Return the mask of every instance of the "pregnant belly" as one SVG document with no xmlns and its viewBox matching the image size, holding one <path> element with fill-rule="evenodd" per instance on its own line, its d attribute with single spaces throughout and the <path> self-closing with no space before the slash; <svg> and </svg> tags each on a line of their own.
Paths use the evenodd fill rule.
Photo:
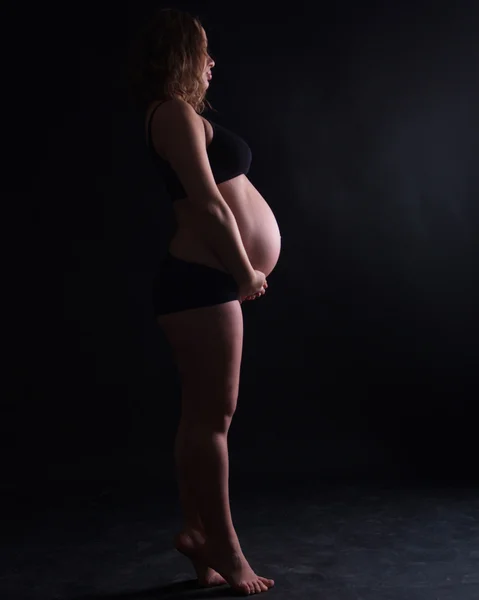
<svg viewBox="0 0 479 600">
<path fill-rule="evenodd" d="M 235 216 L 240 231 L 244 246 L 253 268 L 261 271 L 268 275 L 272 272 L 279 258 L 281 246 L 281 238 L 279 228 L 273 213 L 266 201 L 246 177 L 242 176 L 243 180 L 236 182 L 236 179 L 219 185 L 219 189 Z"/>
<path fill-rule="evenodd" d="M 245 249 L 253 268 L 262 271 L 267 276 L 272 272 L 279 258 L 281 247 L 281 238 L 279 228 L 271 208 L 245 175 L 241 175 L 232 180 L 219 184 L 218 188 L 230 208 L 236 219 Z M 181 217 L 182 210 L 180 206 L 181 200 L 174 205 L 178 217 L 179 227 L 170 245 L 170 252 L 182 259 L 201 263 L 225 271 L 225 268 L 207 246 L 193 234 L 190 228 L 181 226 L 182 222 L 187 222 L 187 218 Z"/>
</svg>

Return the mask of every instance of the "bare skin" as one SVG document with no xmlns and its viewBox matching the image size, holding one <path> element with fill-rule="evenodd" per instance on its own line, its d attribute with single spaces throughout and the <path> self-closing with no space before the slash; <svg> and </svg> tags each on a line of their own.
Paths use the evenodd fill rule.
<svg viewBox="0 0 479 600">
<path fill-rule="evenodd" d="M 246 595 L 267 591 L 274 586 L 274 581 L 270 579 L 256 575 L 249 565 L 240 548 L 225 553 L 219 548 L 208 543 L 204 533 L 196 530 L 186 530 L 175 536 L 175 546 L 178 551 L 188 557 L 192 562 L 198 576 L 198 584 L 202 587 L 212 587 L 228 583 L 236 590 Z M 225 574 L 226 578 L 212 568 L 208 564 L 213 564 L 217 569 Z"/>
<path fill-rule="evenodd" d="M 250 566 L 241 549 L 239 540 L 233 525 L 229 504 L 228 485 L 227 433 L 231 422 L 231 417 L 215 416 L 206 412 L 207 403 L 197 392 L 191 398 L 188 393 L 183 392 L 183 418 L 180 423 L 175 443 L 175 453 L 178 470 L 178 479 L 180 490 L 180 496 L 185 522 L 185 529 L 175 537 L 175 547 L 191 560 L 196 571 L 199 585 L 205 587 L 211 587 L 228 583 L 236 591 L 244 595 L 259 593 L 267 590 L 274 585 L 274 581 L 257 575 Z M 201 417 L 197 412 L 195 417 L 191 414 L 192 404 L 204 406 L 200 411 L 207 423 L 199 423 Z M 219 419 L 225 421 L 225 430 L 221 432 L 218 423 Z M 205 519 L 206 527 L 200 514 L 201 509 Z M 204 316 L 203 321 L 208 328 L 207 320 Z"/>
<path fill-rule="evenodd" d="M 204 533 L 198 530 L 190 529 L 185 529 L 176 535 L 174 540 L 175 548 L 186 557 L 190 559 L 196 572 L 199 586 L 202 587 L 212 587 L 228 583 L 222 576 L 204 562 L 204 557 L 201 556 L 200 552 L 203 547 L 206 540 Z"/>
<path fill-rule="evenodd" d="M 198 583 L 199 587 L 213 587 L 228 584 L 227 580 L 210 566 L 208 562 L 211 558 L 205 555 L 206 533 L 196 505 L 191 496 L 185 497 L 189 492 L 188 485 L 184 480 L 180 483 L 180 487 L 183 486 L 183 510 L 185 518 L 185 528 L 174 537 L 174 544 L 176 549 L 191 561 L 197 575 Z M 267 591 L 270 587 L 274 586 L 274 581 L 263 577 L 258 577 L 263 586 L 261 591 Z M 253 300 L 263 295 L 259 293 L 252 296 L 245 297 L 240 299 L 240 303 Z"/>
<path fill-rule="evenodd" d="M 264 592 L 274 585 L 274 581 L 256 574 L 244 556 L 233 524 L 229 500 L 228 481 L 229 467 L 227 441 L 228 433 L 237 402 L 243 337 L 242 308 L 237 300 L 219 305 L 159 316 L 158 321 L 172 346 L 182 385 L 182 414 L 175 442 L 175 455 L 181 503 L 185 522 L 184 529 L 175 539 L 175 546 L 193 562 L 200 585 L 209 586 L 227 583 L 236 591 L 243 595 Z"/>
<path fill-rule="evenodd" d="M 252 569 L 242 551 L 233 525 L 229 503 L 227 434 L 237 403 L 243 332 L 241 302 L 259 297 L 264 292 L 215 306 L 186 310 L 158 317 L 158 321 L 172 347 L 181 378 L 182 394 L 182 414 L 176 444 L 176 456 L 181 500 L 185 521 L 184 529 L 175 538 L 175 547 L 192 561 L 200 585 L 209 587 L 228 583 L 236 591 L 244 595 L 263 592 L 274 586 L 274 581 L 257 575 Z M 279 229 L 269 206 L 244 174 L 217 185 L 235 216 L 252 266 L 268 276 L 277 262 L 280 249 Z M 221 263 L 205 244 L 188 230 L 191 218 L 188 199 L 180 199 L 174 203 L 178 229 L 168 248 L 174 256 L 188 262 L 195 262 L 225 271 Z M 205 86 L 209 86 L 209 77 L 214 61 L 208 56 L 205 61 L 204 78 Z M 211 124 L 204 120 L 207 145 L 211 142 L 213 134 Z M 153 141 L 159 155 L 162 156 L 161 141 L 153 135 Z M 206 47 L 207 38 L 203 29 Z"/>
<path fill-rule="evenodd" d="M 250 566 L 241 549 L 239 543 L 233 547 L 229 547 L 226 543 L 223 548 L 220 544 L 210 542 L 207 538 L 204 545 L 199 554 L 204 558 L 205 562 L 217 570 L 218 573 L 223 574 L 226 580 L 233 589 L 245 595 L 248 595 L 267 591 L 274 586 L 274 581 L 257 575 Z"/>
</svg>

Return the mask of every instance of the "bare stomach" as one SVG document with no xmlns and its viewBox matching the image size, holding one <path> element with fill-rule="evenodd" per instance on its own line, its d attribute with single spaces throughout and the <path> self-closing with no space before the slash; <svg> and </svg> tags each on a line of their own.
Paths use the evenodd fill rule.
<svg viewBox="0 0 479 600">
<path fill-rule="evenodd" d="M 272 272 L 279 258 L 281 247 L 281 238 L 279 228 L 271 208 L 245 175 L 241 175 L 231 180 L 218 184 L 219 191 L 235 216 L 246 252 L 254 269 L 261 271 L 267 276 Z M 175 202 L 174 206 L 178 227 L 170 243 L 169 248 L 170 253 L 181 259 L 206 265 L 227 272 L 225 268 L 205 242 L 198 237 L 193 228 L 189 225 L 191 212 L 188 206 L 188 199 L 182 199 Z"/>
</svg>

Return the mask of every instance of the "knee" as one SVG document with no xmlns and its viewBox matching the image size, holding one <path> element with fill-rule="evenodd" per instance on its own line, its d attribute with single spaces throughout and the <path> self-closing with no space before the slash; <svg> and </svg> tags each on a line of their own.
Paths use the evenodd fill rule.
<svg viewBox="0 0 479 600">
<path fill-rule="evenodd" d="M 189 395 L 183 394 L 182 401 L 182 418 L 186 421 L 202 428 L 220 432 L 228 431 L 237 406 L 238 393 L 237 390 L 223 390 L 223 392 L 212 394 L 207 397 L 203 396 L 197 392 L 193 397 Z"/>
<path fill-rule="evenodd" d="M 198 418 L 198 423 L 205 429 L 209 429 L 218 433 L 227 433 L 230 427 L 236 408 L 236 400 L 228 402 L 225 402 L 222 407 L 212 411 L 202 411 Z"/>
<path fill-rule="evenodd" d="M 181 421 L 182 426 L 189 432 L 188 437 L 190 439 L 196 435 L 202 437 L 207 436 L 208 437 L 215 434 L 227 434 L 229 430 L 232 420 L 232 416 L 220 415 L 188 415 L 182 414 Z"/>
<path fill-rule="evenodd" d="M 224 396 L 223 400 L 220 404 L 221 408 L 219 411 L 219 416 L 223 419 L 231 421 L 236 411 L 237 406 L 238 394 L 236 389 L 227 392 Z"/>
</svg>

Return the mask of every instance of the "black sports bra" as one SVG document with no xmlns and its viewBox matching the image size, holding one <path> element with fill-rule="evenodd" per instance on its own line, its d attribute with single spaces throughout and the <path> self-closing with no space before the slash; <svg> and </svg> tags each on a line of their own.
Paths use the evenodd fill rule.
<svg viewBox="0 0 479 600">
<path fill-rule="evenodd" d="M 250 168 L 252 157 L 251 149 L 242 138 L 220 125 L 209 121 L 213 128 L 213 139 L 207 147 L 207 153 L 216 184 L 232 179 L 241 174 L 247 174 Z M 151 113 L 148 125 L 148 146 L 156 163 L 162 172 L 167 190 L 173 201 L 188 197 L 176 173 L 168 162 L 158 155 L 154 149 L 151 140 L 151 124 L 153 116 L 160 103 L 155 108 Z"/>
</svg>

